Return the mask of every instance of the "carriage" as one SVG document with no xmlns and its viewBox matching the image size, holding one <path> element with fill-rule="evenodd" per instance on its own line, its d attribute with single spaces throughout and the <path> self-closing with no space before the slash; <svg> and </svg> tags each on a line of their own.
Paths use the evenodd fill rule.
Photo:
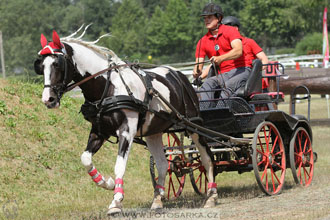
<svg viewBox="0 0 330 220">
<path fill-rule="evenodd" d="M 217 174 L 226 171 L 236 171 L 240 173 L 253 170 L 259 186 L 267 195 L 278 194 L 283 187 L 286 168 L 291 167 L 295 182 L 307 186 L 312 182 L 315 155 L 312 149 L 312 132 L 307 118 L 299 115 L 289 115 L 276 109 L 276 105 L 283 97 L 282 93 L 262 93 L 261 61 L 256 60 L 245 86 L 238 91 L 238 96 L 225 99 L 218 98 L 199 102 L 195 91 L 186 77 L 180 72 L 169 66 L 156 66 L 148 64 L 144 69 L 142 64 L 126 62 L 121 59 L 110 49 L 95 45 L 104 35 L 94 42 L 88 42 L 81 40 L 88 27 L 87 25 L 81 36 L 74 37 L 82 28 L 67 37 L 61 38 L 53 30 L 53 41 L 49 43 L 42 33 L 40 40 L 42 48 L 34 64 L 35 72 L 44 76 L 44 88 L 41 99 L 47 108 L 58 108 L 63 94 L 79 86 L 86 100 L 81 108 L 81 113 L 92 125 L 85 150 L 81 156 L 81 161 L 89 175 L 98 187 L 114 191 L 113 199 L 108 208 L 108 214 L 112 215 L 122 211 L 122 202 L 124 198 L 124 176 L 129 154 L 133 141 L 146 145 L 152 156 L 150 160 L 150 171 L 155 190 L 151 209 L 163 208 L 162 201 L 166 193 L 167 198 L 180 196 L 188 173 L 195 191 L 199 194 L 208 193 L 203 208 L 215 207 L 217 196 L 217 186 L 214 179 Z M 104 142 L 113 136 L 117 137 L 118 151 L 114 172 L 115 180 L 110 177 L 106 179 L 95 167 L 92 160 L 93 155 L 100 149 Z M 168 134 L 168 144 L 162 145 L 162 133 Z M 190 137 L 193 141 L 183 139 L 185 135 Z"/>
<path fill-rule="evenodd" d="M 208 148 L 212 153 L 214 169 L 214 176 L 223 172 L 237 171 L 239 173 L 254 171 L 256 180 L 261 190 L 268 195 L 274 195 L 279 193 L 283 186 L 287 167 L 291 169 L 294 181 L 298 184 L 305 186 L 310 185 L 313 175 L 314 163 L 317 157 L 316 153 L 312 151 L 312 130 L 309 123 L 309 108 L 307 117 L 300 115 L 290 115 L 277 109 L 277 104 L 284 100 L 284 95 L 279 90 L 279 80 L 275 80 L 277 92 L 263 92 L 261 86 L 262 78 L 276 79 L 284 75 L 284 67 L 279 63 L 267 64 L 267 72 L 280 71 L 282 75 L 262 75 L 262 64 L 258 59 L 253 66 L 252 72 L 245 87 L 238 92 L 238 96 L 226 99 L 216 98 L 212 100 L 200 101 L 200 110 L 203 127 L 194 126 L 194 122 L 190 124 L 184 123 L 175 125 L 168 129 L 164 139 L 164 149 L 168 162 L 168 170 L 166 195 L 168 199 L 179 197 L 182 192 L 188 177 L 195 192 L 200 195 L 205 195 L 207 191 L 208 181 L 205 169 L 201 162 L 199 153 L 192 141 L 184 137 L 187 129 L 196 132 L 207 139 Z M 150 155 L 150 172 L 153 185 L 156 186 L 157 174 L 153 157 Z M 306 91 L 306 97 L 310 102 L 310 95 L 307 87 L 299 86 Z M 294 112 L 295 98 L 293 93 L 292 108 Z M 236 137 L 240 140 L 232 140 Z"/>
</svg>

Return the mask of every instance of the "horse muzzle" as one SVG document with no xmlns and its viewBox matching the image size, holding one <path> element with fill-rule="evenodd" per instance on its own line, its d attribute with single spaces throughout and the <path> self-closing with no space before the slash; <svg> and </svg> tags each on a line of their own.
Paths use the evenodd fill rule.
<svg viewBox="0 0 330 220">
<path fill-rule="evenodd" d="M 60 102 L 56 94 L 49 88 L 44 88 L 44 90 L 42 96 L 42 101 L 46 106 L 46 107 L 50 109 L 53 108 L 58 108 L 60 106 Z"/>
</svg>

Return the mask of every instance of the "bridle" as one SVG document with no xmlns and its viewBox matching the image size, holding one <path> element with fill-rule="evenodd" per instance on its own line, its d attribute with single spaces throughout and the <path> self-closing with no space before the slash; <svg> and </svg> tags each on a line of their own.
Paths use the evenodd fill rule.
<svg viewBox="0 0 330 220">
<path fill-rule="evenodd" d="M 50 88 L 54 91 L 57 96 L 57 97 L 59 101 L 65 92 L 66 87 L 67 88 L 68 70 L 68 60 L 69 62 L 72 60 L 68 59 L 68 55 L 64 54 L 57 54 L 59 68 L 61 73 L 64 69 L 64 76 L 62 82 L 58 83 L 54 85 L 49 85 L 45 84 L 44 87 L 45 88 Z"/>
<path fill-rule="evenodd" d="M 71 64 L 73 64 L 72 62 L 68 55 L 67 54 L 59 53 L 55 53 L 57 54 L 52 54 L 52 55 L 57 57 L 58 66 L 61 73 L 64 72 L 64 76 L 62 81 L 54 85 L 48 84 L 44 84 L 44 88 L 49 88 L 53 90 L 56 94 L 58 99 L 60 99 L 63 95 L 64 94 L 67 87 L 68 82 L 68 62 L 71 62 Z M 50 56 L 48 55 L 44 56 L 39 56 L 35 62 L 35 69 L 39 67 L 36 67 L 36 62 L 39 62 L 45 59 L 46 56 Z M 36 70 L 37 74 L 41 75 L 42 74 L 41 72 Z M 60 50 L 57 52 L 61 52 Z"/>
</svg>

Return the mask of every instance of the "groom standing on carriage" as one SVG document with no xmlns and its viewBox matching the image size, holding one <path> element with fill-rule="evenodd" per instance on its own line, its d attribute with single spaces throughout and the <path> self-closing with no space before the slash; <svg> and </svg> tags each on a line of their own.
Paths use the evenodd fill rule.
<svg viewBox="0 0 330 220">
<path fill-rule="evenodd" d="M 227 98 L 231 96 L 235 96 L 238 89 L 244 86 L 249 75 L 250 74 L 252 65 L 246 63 L 243 52 L 242 37 L 238 31 L 238 30 L 233 27 L 220 24 L 223 17 L 223 13 L 221 7 L 213 3 L 210 3 L 205 6 L 201 15 L 203 17 L 205 25 L 208 30 L 207 34 L 202 37 L 197 44 L 195 56 L 196 56 L 196 65 L 194 69 L 193 76 L 196 77 L 206 78 L 211 68 L 215 68 L 216 70 L 215 76 L 208 77 L 203 84 L 200 90 L 206 92 L 201 92 L 201 100 L 207 100 L 214 99 L 214 92 L 209 91 L 213 89 L 223 89 L 220 95 L 221 98 Z M 202 71 L 205 55 L 209 58 L 212 64 Z"/>
</svg>

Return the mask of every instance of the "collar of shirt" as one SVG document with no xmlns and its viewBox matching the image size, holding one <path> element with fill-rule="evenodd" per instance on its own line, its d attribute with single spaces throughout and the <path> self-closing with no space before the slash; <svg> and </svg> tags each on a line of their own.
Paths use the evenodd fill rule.
<svg viewBox="0 0 330 220">
<path fill-rule="evenodd" d="M 220 24 L 219 28 L 218 29 L 217 37 L 216 38 L 217 38 L 223 34 L 223 26 L 225 25 Z M 209 30 L 207 34 L 205 35 L 209 38 L 215 38 L 213 35 L 210 30 Z"/>
</svg>

